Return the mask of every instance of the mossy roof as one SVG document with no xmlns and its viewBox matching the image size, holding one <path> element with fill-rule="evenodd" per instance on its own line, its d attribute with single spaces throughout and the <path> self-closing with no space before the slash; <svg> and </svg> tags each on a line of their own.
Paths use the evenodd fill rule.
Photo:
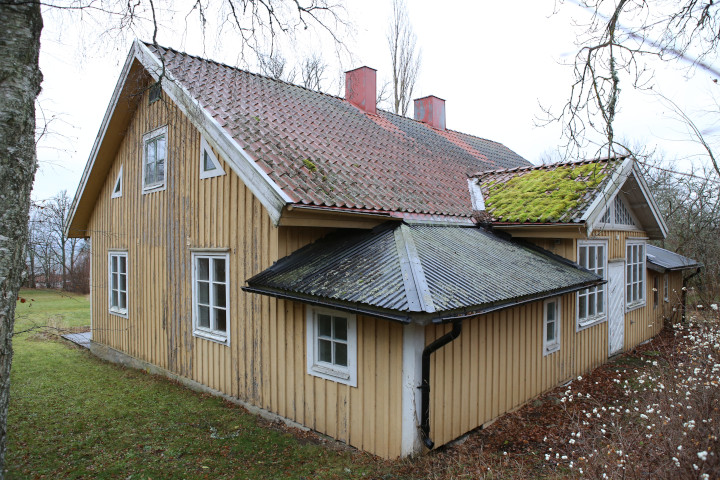
<svg viewBox="0 0 720 480">
<path fill-rule="evenodd" d="M 484 198 L 486 211 L 494 222 L 509 223 L 571 223 L 578 222 L 595 197 L 601 192 L 611 176 L 612 172 L 621 165 L 622 159 L 604 159 L 569 163 L 559 163 L 534 167 L 499 170 L 481 173 L 476 176 Z"/>
</svg>

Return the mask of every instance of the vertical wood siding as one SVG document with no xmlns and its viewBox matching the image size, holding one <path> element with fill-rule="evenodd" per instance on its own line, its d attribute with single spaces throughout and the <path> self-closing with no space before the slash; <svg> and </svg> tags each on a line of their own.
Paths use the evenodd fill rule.
<svg viewBox="0 0 720 480">
<path fill-rule="evenodd" d="M 541 301 L 466 320 L 460 337 L 436 352 L 431 358 L 431 402 L 430 407 L 431 437 L 439 446 L 525 403 L 532 398 L 565 381 L 599 366 L 607 359 L 608 345 L 606 322 L 576 332 L 574 293 L 562 296 L 561 350 L 548 355 L 543 356 L 543 302 Z M 426 329 L 426 345 L 450 330 L 451 325 L 429 325 Z"/>
<path fill-rule="evenodd" d="M 402 332 L 400 325 L 365 317 L 358 317 L 358 389 L 306 375 L 305 306 L 241 291 L 244 280 L 270 266 L 277 259 L 324 235 L 329 230 L 274 226 L 262 205 L 219 156 L 226 175 L 200 180 L 200 134 L 167 98 L 149 105 L 145 96 L 125 132 L 109 132 L 125 136 L 103 186 L 88 227 L 92 242 L 92 311 L 94 340 L 235 397 L 277 413 L 350 444 L 388 458 L 400 455 Z M 191 248 L 220 248 L 229 250 L 230 346 L 192 336 L 191 311 Z M 167 190 L 142 195 L 142 134 L 168 124 Z M 128 319 L 108 313 L 108 250 L 119 249 L 128 251 Z M 123 196 L 111 200 L 110 196 L 121 165 L 123 169 Z"/>
</svg>

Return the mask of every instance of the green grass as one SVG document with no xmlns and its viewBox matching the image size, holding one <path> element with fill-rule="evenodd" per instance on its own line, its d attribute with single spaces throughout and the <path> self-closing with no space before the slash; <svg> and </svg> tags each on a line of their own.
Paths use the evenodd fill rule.
<svg viewBox="0 0 720 480">
<path fill-rule="evenodd" d="M 175 478 L 319 478 L 382 477 L 388 465 L 368 455 L 345 449 L 334 449 L 299 439 L 218 398 L 193 392 L 164 378 L 101 361 L 85 350 L 66 344 L 49 331 L 34 329 L 14 337 L 15 353 L 11 378 L 11 401 L 8 424 L 7 478 L 121 478 L 126 479 Z M 16 333 L 43 325 L 65 328 L 89 325 L 89 302 L 87 297 L 44 291 L 21 291 L 26 302 L 17 304 Z"/>
</svg>

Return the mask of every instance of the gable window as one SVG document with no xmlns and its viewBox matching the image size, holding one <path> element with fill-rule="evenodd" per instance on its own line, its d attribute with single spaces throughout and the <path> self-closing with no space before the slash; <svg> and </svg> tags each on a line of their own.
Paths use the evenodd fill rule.
<svg viewBox="0 0 720 480">
<path fill-rule="evenodd" d="M 663 292 L 664 302 L 669 302 L 669 278 L 668 273 L 664 274 L 664 281 Z"/>
<path fill-rule="evenodd" d="M 109 288 L 109 312 L 115 314 L 123 316 L 127 316 L 127 307 L 128 303 L 127 288 L 127 251 L 111 251 L 109 254 L 109 276 L 108 280 Z"/>
<path fill-rule="evenodd" d="M 308 374 L 331 380 L 352 386 L 357 386 L 357 342 L 356 315 L 317 307 L 307 307 L 307 368 Z"/>
<path fill-rule="evenodd" d="M 602 284 L 582 290 L 577 293 L 577 302 L 576 306 L 577 318 L 577 329 L 586 327 L 602 321 L 606 318 L 606 297 L 605 292 L 606 284 Z M 578 264 L 602 278 L 606 278 L 605 273 L 607 269 L 607 242 L 594 240 L 586 241 L 578 240 Z"/>
<path fill-rule="evenodd" d="M 149 105 L 161 99 L 162 88 L 160 82 L 157 82 L 150 87 L 149 92 Z"/>
<path fill-rule="evenodd" d="M 646 274 L 645 241 L 636 241 L 628 240 L 626 246 L 626 301 L 628 309 L 638 307 L 645 304 L 645 278 Z"/>
<path fill-rule="evenodd" d="M 228 305 L 229 307 L 228 272 L 229 255 L 225 253 L 209 252 L 192 252 L 192 259 L 193 268 L 192 273 L 193 285 L 192 292 L 193 314 L 193 335 L 210 340 L 229 345 Z"/>
<path fill-rule="evenodd" d="M 543 350 L 545 355 L 558 351 L 560 348 L 560 307 L 561 303 L 559 298 L 554 298 L 545 301 L 544 304 Z"/>
<path fill-rule="evenodd" d="M 220 162 L 209 145 L 203 137 L 201 137 L 201 142 L 200 175 L 200 179 L 210 178 L 226 174 L 224 170 L 221 166 Z"/>
<path fill-rule="evenodd" d="M 122 187 L 123 171 L 123 167 L 121 166 L 112 191 L 111 198 L 117 198 L 122 197 Z"/>
<path fill-rule="evenodd" d="M 143 193 L 153 192 L 164 189 L 166 184 L 167 137 L 167 126 L 164 126 L 148 133 L 143 136 Z"/>
<path fill-rule="evenodd" d="M 607 228 L 622 229 L 626 230 L 631 229 L 635 229 L 636 223 L 630 211 L 618 193 L 608 206 L 607 209 L 601 218 L 600 223 L 605 225 Z"/>
</svg>

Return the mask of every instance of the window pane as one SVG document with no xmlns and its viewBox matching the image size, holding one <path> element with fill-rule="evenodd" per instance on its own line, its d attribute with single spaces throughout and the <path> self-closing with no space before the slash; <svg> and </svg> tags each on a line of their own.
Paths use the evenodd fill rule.
<svg viewBox="0 0 720 480">
<path fill-rule="evenodd" d="M 158 184 L 159 183 L 163 182 L 165 177 L 165 165 L 164 160 L 159 160 L 156 164 L 156 176 L 155 180 Z"/>
<path fill-rule="evenodd" d="M 120 292 L 119 295 L 118 307 L 122 309 L 126 309 L 127 307 L 127 294 L 124 292 Z"/>
<path fill-rule="evenodd" d="M 204 150 L 203 153 L 203 170 L 208 172 L 216 169 L 216 167 L 206 150 Z"/>
<path fill-rule="evenodd" d="M 126 275 L 122 274 L 124 275 L 119 275 L 119 289 L 123 291 L 127 291 L 127 287 L 126 282 L 127 282 L 126 277 Z"/>
<path fill-rule="evenodd" d="M 111 293 L 111 307 L 117 307 L 118 305 L 118 293 L 116 290 L 112 290 Z"/>
<path fill-rule="evenodd" d="M 596 268 L 596 247 L 591 245 L 588 249 L 588 269 L 593 270 Z"/>
<path fill-rule="evenodd" d="M 210 326 L 210 311 L 209 307 L 205 306 L 200 306 L 199 304 L 198 309 L 198 327 L 209 328 Z"/>
<path fill-rule="evenodd" d="M 154 163 L 150 164 L 146 164 L 145 169 L 145 183 L 146 185 L 150 185 L 154 183 L 155 181 L 155 170 Z"/>
<path fill-rule="evenodd" d="M 215 281 L 224 282 L 226 281 L 225 264 L 225 259 L 221 259 L 215 258 L 217 259 L 213 259 L 214 273 L 213 277 Z"/>
<path fill-rule="evenodd" d="M 341 366 L 347 366 L 347 345 L 342 343 L 334 343 L 335 351 L 335 364 Z"/>
<path fill-rule="evenodd" d="M 213 305 L 221 307 L 226 307 L 226 288 L 225 284 L 214 283 L 213 285 L 214 291 Z"/>
<path fill-rule="evenodd" d="M 327 315 L 318 314 L 318 335 L 320 336 L 331 337 L 331 317 Z"/>
<path fill-rule="evenodd" d="M 597 312 L 600 313 L 604 313 L 604 289 L 599 289 L 597 293 Z"/>
<path fill-rule="evenodd" d="M 126 266 L 127 258 L 124 256 L 120 256 L 118 257 L 119 261 L 119 272 L 121 273 L 125 273 L 126 271 Z"/>
<path fill-rule="evenodd" d="M 209 259 L 205 258 L 197 258 L 197 278 L 200 280 L 209 280 Z"/>
<path fill-rule="evenodd" d="M 579 265 L 583 267 L 587 268 L 587 247 L 581 247 L 579 250 Z"/>
<path fill-rule="evenodd" d="M 596 293 L 593 292 L 588 295 L 588 315 L 593 317 L 596 313 Z"/>
<path fill-rule="evenodd" d="M 166 139 L 164 135 L 162 136 L 157 138 L 155 142 L 157 146 L 157 156 L 156 158 L 158 162 L 163 161 L 166 159 Z"/>
<path fill-rule="evenodd" d="M 205 282 L 198 282 L 197 285 L 198 303 L 206 304 L 207 306 L 210 302 L 209 297 L 209 283 Z"/>
<path fill-rule="evenodd" d="M 547 326 L 547 330 L 546 341 L 547 342 L 549 343 L 554 341 L 555 339 L 555 323 L 554 321 L 552 322 L 548 322 Z"/>
<path fill-rule="evenodd" d="M 226 319 L 226 309 L 214 308 L 215 316 L 215 321 L 216 323 L 215 330 L 222 332 L 226 332 L 227 328 Z"/>
<path fill-rule="evenodd" d="M 598 261 L 597 259 L 598 265 L 598 267 L 603 267 L 605 263 L 605 256 L 604 252 L 605 248 L 604 246 L 598 246 L 597 249 L 597 253 Z"/>
<path fill-rule="evenodd" d="M 334 334 L 333 338 L 343 340 L 347 340 L 347 319 L 343 317 L 333 317 L 334 325 Z"/>
<path fill-rule="evenodd" d="M 118 288 L 118 274 L 114 273 L 112 274 L 111 275 L 111 289 L 113 290 L 117 290 Z"/>
<path fill-rule="evenodd" d="M 547 319 L 550 323 L 551 322 L 555 320 L 555 306 L 556 306 L 555 302 L 550 302 L 546 304 L 546 313 Z"/>
<path fill-rule="evenodd" d="M 118 257 L 116 256 L 111 256 L 111 273 L 116 273 L 118 270 L 118 266 L 117 261 L 118 263 Z"/>
<path fill-rule="evenodd" d="M 327 340 L 319 339 L 318 342 L 318 360 L 323 362 L 332 363 L 332 354 L 331 350 L 332 346 L 332 342 Z"/>
<path fill-rule="evenodd" d="M 579 297 L 578 308 L 579 312 L 578 313 L 579 318 L 583 319 L 587 317 L 586 295 L 580 295 Z"/>
</svg>

